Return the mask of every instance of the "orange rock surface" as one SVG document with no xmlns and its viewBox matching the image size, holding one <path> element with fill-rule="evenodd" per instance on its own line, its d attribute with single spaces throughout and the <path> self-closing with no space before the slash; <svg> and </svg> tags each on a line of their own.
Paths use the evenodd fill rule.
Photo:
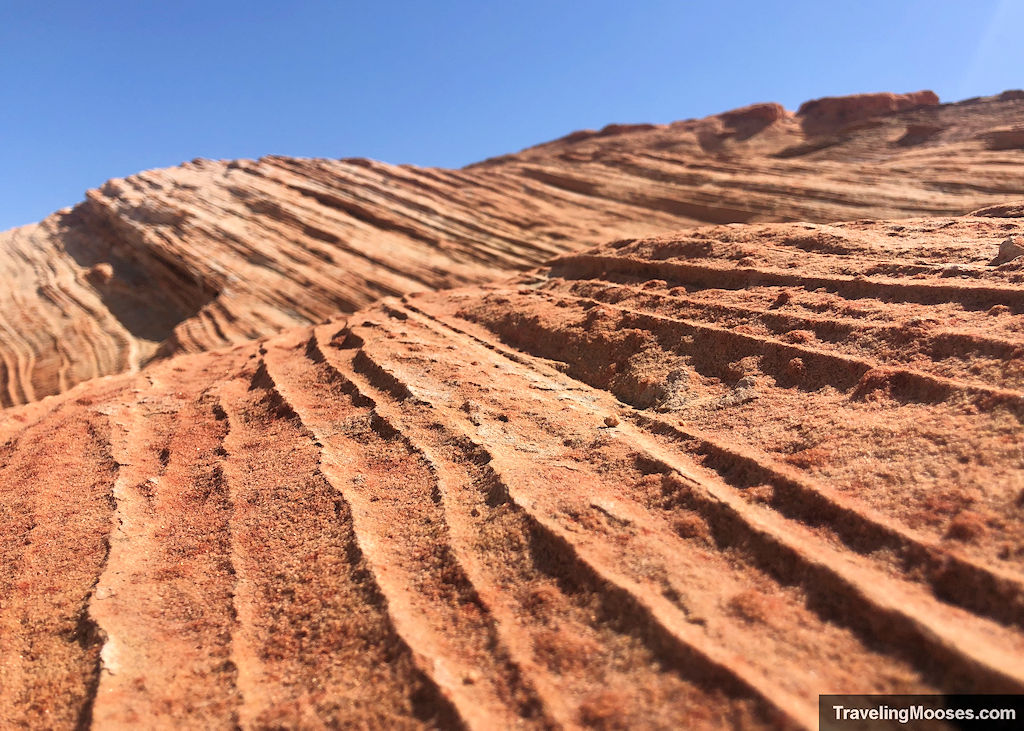
<svg viewBox="0 0 1024 731">
<path fill-rule="evenodd" d="M 428 171 L 366 163 L 266 159 L 258 163 L 203 163 L 112 182 L 75 209 L 4 235 L 13 286 L 1 308 L 9 400 L 28 401 L 0 412 L 0 728 L 816 728 L 819 693 L 1024 693 L 1024 206 L 1019 190 L 1024 151 L 989 150 L 987 131 L 1012 125 L 1023 101 L 1010 97 L 889 112 L 812 151 L 799 117 L 765 104 L 690 123 L 582 134 L 461 171 Z M 711 201 L 722 210 L 745 204 L 748 222 L 695 226 Z M 42 356 L 44 337 L 61 344 L 62 381 L 46 385 Z"/>
<path fill-rule="evenodd" d="M 1021 423 L 1024 418 L 1024 256 L 993 266 L 1003 241 L 1024 233 L 1022 218 L 941 217 L 885 223 L 727 225 L 614 243 L 564 257 L 506 283 L 391 298 L 340 320 L 205 354 L 181 356 L 5 412 L 2 453 L 0 723 L 42 726 L 285 727 L 350 724 L 387 727 L 815 728 L 819 692 L 1024 692 L 1024 552 Z"/>
<path fill-rule="evenodd" d="M 1016 126 L 1024 113 L 1024 99 L 1018 93 L 940 106 L 930 91 L 909 95 L 878 94 L 807 102 L 796 115 L 775 104 L 761 104 L 703 119 L 663 125 L 612 125 L 599 132 L 584 131 L 522 152 L 450 171 L 355 160 L 300 160 L 276 157 L 229 162 L 199 160 L 171 169 L 144 172 L 90 191 L 85 202 L 36 224 L 0 234 L 0 333 L 0 406 L 28 402 L 96 376 L 135 370 L 155 357 L 220 347 L 354 310 L 382 296 L 488 281 L 501 270 L 523 270 L 557 255 L 625 236 L 644 235 L 706 223 L 844 220 L 958 214 L 1024 196 L 1024 155 Z"/>
</svg>

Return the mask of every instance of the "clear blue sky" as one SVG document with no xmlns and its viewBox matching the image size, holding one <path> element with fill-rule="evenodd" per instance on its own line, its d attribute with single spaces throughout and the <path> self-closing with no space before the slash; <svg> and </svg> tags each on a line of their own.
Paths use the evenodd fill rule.
<svg viewBox="0 0 1024 731">
<path fill-rule="evenodd" d="M 398 163 L 457 166 L 554 138 L 573 130 L 616 122 L 664 122 L 709 114 L 758 101 L 779 101 L 791 109 L 808 98 L 865 91 L 934 89 L 946 102 L 1024 86 L 1024 2 L 1017 0 L 924 0 L 673 2 L 666 0 L 563 2 L 556 0 L 357 2 L 138 0 L 0 0 L 0 230 L 32 221 L 81 200 L 86 189 L 142 169 L 172 165 L 193 157 L 230 158 L 276 154 L 335 157 L 366 156 Z"/>
</svg>

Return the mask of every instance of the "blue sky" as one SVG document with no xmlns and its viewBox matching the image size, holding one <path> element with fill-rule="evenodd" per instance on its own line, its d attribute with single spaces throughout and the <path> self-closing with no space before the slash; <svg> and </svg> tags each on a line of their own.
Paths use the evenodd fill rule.
<svg viewBox="0 0 1024 731">
<path fill-rule="evenodd" d="M 758 101 L 778 101 L 792 109 L 808 98 L 865 91 L 934 89 L 945 102 L 1024 86 L 1024 3 L 1017 0 L 808 2 L 689 2 L 660 0 L 604 1 L 405 2 L 127 1 L 0 0 L 0 230 L 41 219 L 52 211 L 81 200 L 86 189 L 142 169 L 172 165 L 193 157 L 232 158 L 276 154 L 337 157 L 366 156 L 398 163 L 457 166 L 557 137 L 573 130 L 616 122 L 664 122 L 709 114 Z"/>
</svg>

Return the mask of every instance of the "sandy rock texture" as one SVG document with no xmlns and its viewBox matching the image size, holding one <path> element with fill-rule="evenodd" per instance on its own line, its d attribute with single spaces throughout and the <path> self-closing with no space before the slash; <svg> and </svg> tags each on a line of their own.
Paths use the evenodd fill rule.
<svg viewBox="0 0 1024 731">
<path fill-rule="evenodd" d="M 815 100 L 794 114 L 775 104 L 759 104 L 703 119 L 660 125 L 611 125 L 453 171 L 352 160 L 267 158 L 228 162 L 203 160 L 111 181 L 87 194 L 86 201 L 38 223 L 0 234 L 0 406 L 26 403 L 97 376 L 136 370 L 154 358 L 218 348 L 360 308 L 380 297 L 482 282 L 504 271 L 526 270 L 559 255 L 615 239 L 713 223 L 879 219 L 958 214 L 1024 197 L 1024 151 L 1019 143 L 1024 97 L 1020 92 L 940 106 L 931 91 L 905 95 L 881 94 Z"/>
<path fill-rule="evenodd" d="M 6 411 L 0 429 L 0 726 L 59 727 L 693 728 L 815 728 L 819 692 L 1024 692 L 1024 452 L 1024 257 L 993 265 L 1004 241 L 1024 234 L 1024 219 L 1011 216 L 941 216 L 885 222 L 734 224 L 621 240 L 565 255 L 504 282 L 388 298 L 350 315 L 216 351 L 180 356 Z"/>
</svg>

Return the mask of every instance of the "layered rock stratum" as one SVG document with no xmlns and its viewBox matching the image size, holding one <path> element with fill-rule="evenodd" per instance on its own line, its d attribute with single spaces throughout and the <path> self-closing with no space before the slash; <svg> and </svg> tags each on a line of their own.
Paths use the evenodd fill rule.
<svg viewBox="0 0 1024 731">
<path fill-rule="evenodd" d="M 6 413 L 0 473 L 2 722 L 40 727 L 302 727 L 349 724 L 385 727 L 814 728 L 819 692 L 1024 692 L 1024 453 L 1024 257 L 991 263 L 1024 229 L 1021 218 L 965 217 L 879 223 L 732 225 L 615 243 L 564 257 L 508 283 L 390 298 L 350 316 L 216 352 L 176 357 L 133 374 L 102 378 Z"/>
<path fill-rule="evenodd" d="M 900 101 L 870 98 L 885 114 L 844 122 L 851 161 L 910 125 L 945 123 L 915 154 L 933 172 L 945 157 L 954 186 L 930 198 L 924 175 L 877 178 L 884 161 L 844 162 L 836 149 L 819 148 L 787 205 L 837 212 L 849 222 L 733 223 L 628 235 L 658 218 L 618 219 L 626 233 L 593 246 L 565 238 L 542 267 L 526 249 L 494 244 L 491 283 L 453 282 L 418 283 L 347 314 L 306 313 L 316 323 L 256 322 L 257 339 L 240 343 L 244 312 L 277 313 L 282 292 L 302 291 L 278 264 L 252 265 L 279 274 L 241 296 L 242 280 L 212 297 L 233 303 L 237 336 L 200 338 L 202 314 L 181 319 L 164 340 L 148 339 L 151 361 L 0 412 L 0 726 L 57 728 L 816 728 L 818 693 L 1024 693 L 1024 223 L 1021 199 L 976 188 L 1019 185 L 1020 151 L 989 153 L 990 126 L 1013 126 L 1008 98 L 899 111 Z M 560 219 L 564 231 L 602 228 L 618 205 L 669 215 L 624 194 L 655 195 L 608 164 L 562 157 L 614 155 L 614 137 L 676 135 L 671 127 L 586 133 L 471 168 L 521 182 L 540 169 L 603 186 L 580 195 L 596 213 Z M 728 118 L 770 120 L 761 132 L 740 142 L 716 136 L 726 149 L 764 135 L 763 165 L 794 164 L 788 148 L 802 119 L 764 105 L 687 125 L 725 125 Z M 896 204 L 977 205 L 970 215 L 858 216 L 834 202 L 842 191 L 872 211 Z M 737 162 L 714 200 L 784 201 L 777 191 L 758 199 L 749 188 L 765 171 Z M 312 266 L 339 291 L 381 294 Z M 87 263 L 94 279 L 120 276 L 108 259 Z M 462 252 L 488 250 L 488 239 L 466 236 Z M 558 205 L 531 230 L 552 225 Z M 203 266 L 233 268 L 209 256 Z"/>
<path fill-rule="evenodd" d="M 907 95 L 880 94 L 810 101 L 794 114 L 775 104 L 761 104 L 703 119 L 663 125 L 612 125 L 600 131 L 581 131 L 547 144 L 454 171 L 357 160 L 267 158 L 226 162 L 203 160 L 114 180 L 88 193 L 86 201 L 34 225 L 0 234 L 0 406 L 25 403 L 96 376 L 135 370 L 156 357 L 218 348 L 360 308 L 383 296 L 483 282 L 503 270 L 524 270 L 556 256 L 611 240 L 710 223 L 876 219 L 958 214 L 1024 196 L 1024 150 L 1015 127 L 1024 115 L 1024 99 L 1019 92 L 942 106 L 931 91 Z"/>
</svg>

